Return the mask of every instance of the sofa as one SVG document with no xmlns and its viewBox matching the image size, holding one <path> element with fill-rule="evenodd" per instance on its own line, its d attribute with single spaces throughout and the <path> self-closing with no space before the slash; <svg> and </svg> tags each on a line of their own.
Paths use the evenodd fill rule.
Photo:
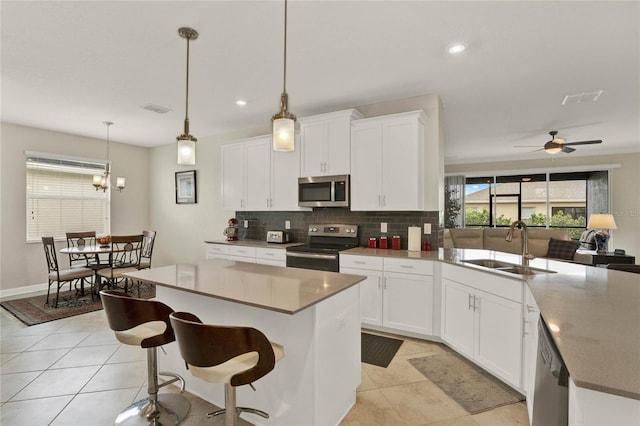
<svg viewBox="0 0 640 426">
<path fill-rule="evenodd" d="M 456 229 L 444 229 L 443 242 L 443 248 L 458 248 L 481 249 L 518 254 L 522 254 L 522 231 L 518 229 L 514 230 L 512 241 L 505 241 L 509 228 L 454 228 Z M 548 258 L 585 264 L 591 264 L 592 258 L 590 253 L 578 249 L 580 243 L 570 239 L 567 231 L 551 229 L 528 228 L 528 251 L 537 258 Z"/>
</svg>

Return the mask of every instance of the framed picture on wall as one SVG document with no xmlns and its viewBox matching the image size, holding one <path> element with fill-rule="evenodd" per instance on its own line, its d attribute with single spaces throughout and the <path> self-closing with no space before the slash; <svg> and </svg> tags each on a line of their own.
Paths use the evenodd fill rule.
<svg viewBox="0 0 640 426">
<path fill-rule="evenodd" d="M 191 170 L 189 171 L 175 172 L 175 182 L 176 204 L 192 204 L 197 203 L 196 170 Z"/>
</svg>

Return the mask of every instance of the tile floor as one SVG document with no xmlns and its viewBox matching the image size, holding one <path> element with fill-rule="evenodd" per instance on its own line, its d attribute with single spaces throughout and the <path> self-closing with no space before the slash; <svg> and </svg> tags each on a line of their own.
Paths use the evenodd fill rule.
<svg viewBox="0 0 640 426">
<path fill-rule="evenodd" d="M 25 326 L 0 307 L 0 425 L 5 426 L 72 425 L 101 426 L 113 425 L 114 419 L 121 410 L 146 395 L 146 352 L 138 348 L 119 344 L 109 329 L 103 311 L 95 312 L 29 327 Z M 526 406 L 522 403 L 505 406 L 471 416 L 408 363 L 406 359 L 433 354 L 441 350 L 438 344 L 407 338 L 387 369 L 362 363 L 362 383 L 357 394 L 357 403 L 342 422 L 343 426 L 434 425 L 528 425 Z M 215 410 L 215 406 L 187 393 L 191 403 L 191 411 L 181 425 L 223 425 L 223 418 L 207 419 L 206 413 Z M 173 385 L 162 388 L 162 392 L 177 391 Z"/>
</svg>

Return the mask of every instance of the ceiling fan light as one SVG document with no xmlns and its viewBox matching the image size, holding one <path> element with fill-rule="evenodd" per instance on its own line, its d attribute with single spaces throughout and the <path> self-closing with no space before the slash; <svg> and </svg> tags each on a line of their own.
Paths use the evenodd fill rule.
<svg viewBox="0 0 640 426">
<path fill-rule="evenodd" d="M 545 152 L 549 154 L 556 154 L 562 151 L 562 148 L 560 147 L 555 147 L 555 146 L 553 147 L 545 148 Z"/>
</svg>

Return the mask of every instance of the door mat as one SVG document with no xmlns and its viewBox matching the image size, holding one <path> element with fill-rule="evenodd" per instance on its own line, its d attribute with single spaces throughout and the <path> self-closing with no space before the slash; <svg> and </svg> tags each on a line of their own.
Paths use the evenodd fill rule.
<svg viewBox="0 0 640 426">
<path fill-rule="evenodd" d="M 403 342 L 402 340 L 376 335 L 365 333 L 361 333 L 361 361 L 370 364 L 386 368 L 388 366 Z"/>
<path fill-rule="evenodd" d="M 500 406 L 513 404 L 526 399 L 521 394 L 492 376 L 482 369 L 453 352 L 447 351 L 438 354 L 407 360 L 427 378 L 438 386 L 468 412 L 474 414 L 489 410 Z"/>
<path fill-rule="evenodd" d="M 2 302 L 0 306 L 12 314 L 22 322 L 28 326 L 39 324 L 103 309 L 100 298 L 95 296 L 93 302 L 88 290 L 85 296 L 77 297 L 75 291 L 70 291 L 60 292 L 60 298 L 57 309 L 44 304 L 47 298 L 46 294 Z M 146 299 L 155 297 L 155 285 L 151 284 L 140 284 L 140 297 Z M 138 287 L 134 284 L 131 291 L 134 297 L 138 297 Z M 55 292 L 49 298 L 50 302 L 55 301 Z"/>
</svg>

